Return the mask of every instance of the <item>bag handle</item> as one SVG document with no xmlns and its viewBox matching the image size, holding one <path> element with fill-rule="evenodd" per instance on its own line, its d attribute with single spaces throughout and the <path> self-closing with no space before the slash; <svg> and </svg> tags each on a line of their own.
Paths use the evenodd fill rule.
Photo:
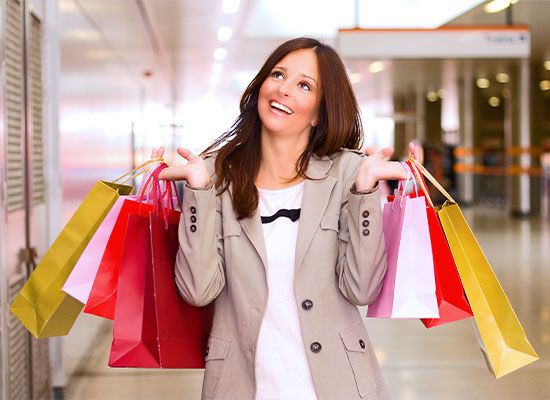
<svg viewBox="0 0 550 400">
<path fill-rule="evenodd" d="M 112 181 L 114 183 L 124 184 L 129 182 L 135 178 L 146 173 L 148 170 L 147 165 L 154 163 L 164 163 L 164 158 L 153 158 L 139 165 L 130 171 L 120 176 Z"/>
<path fill-rule="evenodd" d="M 410 155 L 408 160 L 411 166 L 413 171 L 419 180 L 419 182 L 431 206 L 434 207 L 428 191 L 426 187 L 423 179 L 419 171 L 421 171 L 424 176 L 452 203 L 457 203 L 452 197 L 426 169 L 426 168 L 411 155 Z"/>
</svg>

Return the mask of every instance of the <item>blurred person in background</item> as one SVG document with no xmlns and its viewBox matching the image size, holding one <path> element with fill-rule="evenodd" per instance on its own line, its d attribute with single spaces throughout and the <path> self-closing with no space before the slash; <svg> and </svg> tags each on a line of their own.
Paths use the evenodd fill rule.
<svg viewBox="0 0 550 400">
<path fill-rule="evenodd" d="M 388 395 L 374 352 L 357 306 L 371 304 L 378 295 L 387 268 L 378 185 L 380 179 L 405 179 L 407 174 L 398 162 L 388 161 L 394 151 L 389 147 L 365 156 L 360 150 L 363 135 L 357 103 L 343 63 L 333 48 L 312 38 L 299 38 L 285 42 L 272 53 L 245 91 L 240 102 L 240 114 L 229 131 L 222 134 L 200 157 L 181 147 L 177 151 L 188 163 L 163 169 L 160 178 L 185 181 L 182 214 L 179 230 L 180 247 L 176 267 L 176 282 L 182 297 L 193 306 L 204 306 L 215 300 L 215 314 L 207 349 L 202 399 L 386 399 Z M 164 149 L 153 149 L 153 157 L 162 157 Z"/>
</svg>

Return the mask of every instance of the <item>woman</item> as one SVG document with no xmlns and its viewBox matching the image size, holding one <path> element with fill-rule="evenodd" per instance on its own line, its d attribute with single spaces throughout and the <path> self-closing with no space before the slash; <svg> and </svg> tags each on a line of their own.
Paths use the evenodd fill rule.
<svg viewBox="0 0 550 400">
<path fill-rule="evenodd" d="M 331 47 L 309 38 L 299 38 L 284 43 L 272 53 L 243 94 L 240 105 L 241 113 L 232 128 L 210 146 L 204 159 L 180 147 L 177 152 L 189 163 L 162 170 L 161 179 L 186 180 L 179 234 L 180 246 L 176 268 L 176 280 L 181 295 L 190 305 L 203 306 L 215 300 L 215 313 L 207 354 L 202 399 L 387 399 L 387 393 L 374 353 L 357 307 L 374 301 L 379 291 L 386 269 L 378 179 L 405 179 L 405 171 L 399 163 L 388 161 L 393 151 L 388 148 L 367 157 L 359 151 L 362 133 L 358 107 L 342 61 Z M 154 156 L 162 155 L 163 149 L 153 152 Z"/>
</svg>

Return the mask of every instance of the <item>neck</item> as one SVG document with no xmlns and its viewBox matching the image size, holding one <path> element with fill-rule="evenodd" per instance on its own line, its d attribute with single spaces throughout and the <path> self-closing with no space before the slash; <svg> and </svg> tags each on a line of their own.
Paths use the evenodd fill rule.
<svg viewBox="0 0 550 400">
<path fill-rule="evenodd" d="M 307 135 L 299 135 L 290 137 L 280 136 L 276 136 L 262 132 L 262 140 L 261 144 L 262 156 L 257 182 L 257 186 L 264 188 L 281 188 L 293 185 L 301 181 L 302 177 L 297 177 L 296 163 L 299 157 L 307 146 Z"/>
</svg>

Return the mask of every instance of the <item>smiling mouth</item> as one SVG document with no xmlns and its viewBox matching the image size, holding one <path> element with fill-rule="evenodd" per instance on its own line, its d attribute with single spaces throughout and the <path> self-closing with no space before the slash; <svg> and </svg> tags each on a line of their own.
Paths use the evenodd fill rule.
<svg viewBox="0 0 550 400">
<path fill-rule="evenodd" d="M 271 107 L 282 111 L 289 115 L 293 114 L 293 111 L 288 107 L 282 104 L 275 101 L 271 101 L 270 104 Z"/>
</svg>

